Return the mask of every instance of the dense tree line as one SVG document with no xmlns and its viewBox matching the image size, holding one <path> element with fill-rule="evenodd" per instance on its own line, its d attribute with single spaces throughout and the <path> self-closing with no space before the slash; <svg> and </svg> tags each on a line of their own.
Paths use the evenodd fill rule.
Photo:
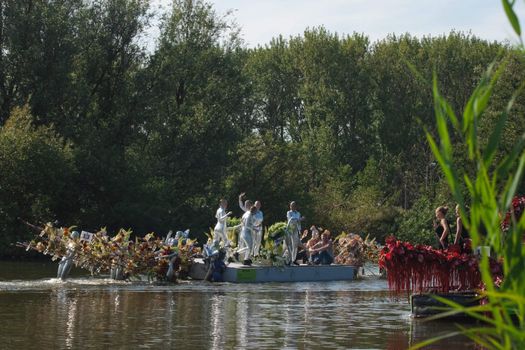
<svg viewBox="0 0 525 350">
<path fill-rule="evenodd" d="M 452 202 L 423 134 L 425 126 L 433 133 L 432 73 L 436 72 L 441 89 L 457 113 L 461 112 L 487 64 L 508 60 L 492 104 L 479 129 L 490 131 L 497 112 L 517 87 L 525 69 L 524 58 L 502 43 L 484 41 L 469 34 L 453 32 L 439 37 L 390 36 L 372 44 L 365 34 L 339 35 L 321 27 L 306 29 L 303 35 L 289 38 L 277 37 L 267 44 L 253 49 L 244 47 L 240 32 L 228 16 L 220 16 L 203 0 L 176 0 L 160 22 L 160 34 L 152 51 L 144 48 L 146 31 L 153 15 L 146 0 L 25 0 L 0 2 L 0 248 L 5 255 L 13 251 L 10 244 L 29 235 L 17 218 L 39 223 L 55 219 L 87 229 L 129 227 L 139 234 L 187 228 L 200 235 L 214 223 L 213 215 L 220 197 L 226 197 L 235 212 L 237 195 L 244 190 L 250 198 L 262 200 L 266 223 L 283 220 L 288 201 L 297 200 L 309 224 L 374 235 L 380 239 L 392 232 L 405 239 L 429 240 L 434 206 Z M 500 151 L 507 151 L 525 128 L 523 96 L 519 96 L 506 128 L 506 140 Z M 466 160 L 464 171 L 471 171 Z"/>
</svg>

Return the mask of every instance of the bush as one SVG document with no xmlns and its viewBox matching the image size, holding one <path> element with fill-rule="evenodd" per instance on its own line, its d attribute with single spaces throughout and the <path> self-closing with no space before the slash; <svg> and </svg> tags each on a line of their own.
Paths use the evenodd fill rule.
<svg viewBox="0 0 525 350">
<path fill-rule="evenodd" d="M 409 210 L 404 211 L 399 220 L 398 230 L 392 234 L 398 239 L 416 244 L 420 244 L 433 245 L 437 243 L 433 231 L 433 221 L 435 208 L 427 197 L 421 196 Z"/>
</svg>

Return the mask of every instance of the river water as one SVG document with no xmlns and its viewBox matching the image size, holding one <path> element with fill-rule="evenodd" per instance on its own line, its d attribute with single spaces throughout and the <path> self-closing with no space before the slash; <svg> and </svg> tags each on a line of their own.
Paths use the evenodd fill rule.
<svg viewBox="0 0 525 350">
<path fill-rule="evenodd" d="M 455 325 L 448 322 L 425 322 L 410 318 L 410 306 L 405 298 L 393 299 L 388 292 L 386 282 L 373 276 L 347 282 L 244 284 L 214 284 L 198 281 L 183 281 L 177 284 L 155 284 L 144 282 L 117 282 L 102 278 L 93 278 L 80 271 L 74 271 L 72 278 L 64 282 L 54 278 L 57 265 L 49 263 L 0 262 L 0 349 L 247 349 L 404 349 L 427 338 L 455 330 Z M 436 344 L 428 349 L 465 349 L 474 348 L 468 340 L 456 337 Z"/>
</svg>

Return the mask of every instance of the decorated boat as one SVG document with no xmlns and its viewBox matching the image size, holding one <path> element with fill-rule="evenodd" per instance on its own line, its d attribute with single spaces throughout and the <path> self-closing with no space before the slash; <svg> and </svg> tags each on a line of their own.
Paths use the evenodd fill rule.
<svg viewBox="0 0 525 350">
<path fill-rule="evenodd" d="M 196 240 L 189 239 L 189 231 L 179 231 L 174 235 L 170 232 L 167 237 L 161 238 L 152 233 L 132 239 L 130 231 L 121 230 L 111 237 L 105 229 L 92 233 L 85 231 L 77 232 L 74 227 L 62 227 L 51 223 L 38 227 L 27 223 L 37 234 L 32 241 L 18 244 L 28 250 L 33 250 L 59 261 L 57 274 L 57 278 L 66 279 L 73 266 L 87 270 L 93 275 L 108 275 L 115 280 L 144 280 L 145 276 L 149 280 L 174 281 L 178 278 L 189 278 L 197 280 L 222 281 L 235 283 L 256 282 L 297 282 L 344 281 L 356 279 L 359 268 L 367 261 L 377 261 L 379 249 L 374 240 L 362 239 L 359 235 L 342 233 L 333 241 L 333 264 L 323 264 L 312 260 L 306 265 L 308 258 L 305 250 L 302 259 L 290 259 L 284 246 L 282 238 L 265 235 L 261 249 L 251 265 L 242 264 L 234 257 L 240 251 L 234 242 L 219 242 L 211 237 L 202 248 L 198 247 Z"/>
<path fill-rule="evenodd" d="M 230 257 L 228 264 L 220 264 L 220 257 L 218 266 L 216 258 L 223 249 L 210 239 L 203 249 L 203 255 L 208 258 L 194 260 L 189 271 L 189 277 L 193 279 L 237 283 L 293 282 L 349 281 L 356 278 L 361 266 L 368 261 L 376 262 L 379 252 L 379 248 L 373 239 L 363 238 L 356 234 L 342 233 L 333 240 L 333 264 L 316 264 L 310 260 L 307 265 L 305 256 L 302 264 L 298 264 L 294 258 L 292 263 L 287 257 L 287 252 L 279 242 L 279 235 L 271 235 L 275 231 L 270 228 L 258 255 L 254 258 L 253 265 L 245 265 Z M 285 223 L 276 223 L 273 227 L 285 227 Z M 219 269 L 219 274 L 216 281 L 212 274 Z"/>
</svg>

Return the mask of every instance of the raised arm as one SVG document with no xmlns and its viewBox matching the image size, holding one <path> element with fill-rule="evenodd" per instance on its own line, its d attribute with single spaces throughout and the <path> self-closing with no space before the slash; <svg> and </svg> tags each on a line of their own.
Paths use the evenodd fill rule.
<svg viewBox="0 0 525 350">
<path fill-rule="evenodd" d="M 246 207 L 243 202 L 243 199 L 245 195 L 244 191 L 243 193 L 240 194 L 238 200 L 239 198 L 239 206 L 242 211 L 245 212 L 249 210 L 249 208 L 246 208 Z"/>
<path fill-rule="evenodd" d="M 461 240 L 463 228 L 462 221 L 460 217 L 459 216 L 456 220 L 456 233 L 454 241 L 454 244 L 459 244 L 460 240 Z"/>
<path fill-rule="evenodd" d="M 446 239 L 450 232 L 449 227 L 450 226 L 446 223 L 446 219 L 444 218 L 442 218 L 440 223 L 443 228 L 443 232 L 440 238 L 440 243 L 443 248 L 446 248 L 445 243 Z"/>
</svg>

